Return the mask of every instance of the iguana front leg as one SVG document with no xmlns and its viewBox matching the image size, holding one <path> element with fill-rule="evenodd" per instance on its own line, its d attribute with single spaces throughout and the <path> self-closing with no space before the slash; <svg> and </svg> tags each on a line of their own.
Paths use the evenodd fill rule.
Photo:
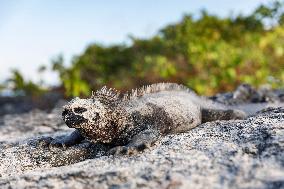
<svg viewBox="0 0 284 189">
<path fill-rule="evenodd" d="M 219 120 L 230 120 L 239 119 L 243 119 L 246 117 L 246 113 L 240 110 L 232 109 L 225 110 L 217 109 L 209 109 L 203 108 L 202 110 L 201 108 L 202 122 L 202 123 L 214 121 Z"/>
<path fill-rule="evenodd" d="M 62 147 L 64 148 L 75 145 L 75 144 L 79 144 L 83 139 L 84 141 L 84 138 L 77 129 L 76 130 L 71 133 L 71 134 L 60 139 L 55 139 L 51 141 L 50 146 L 53 147 Z"/>
<path fill-rule="evenodd" d="M 64 148 L 75 145 L 75 144 L 79 144 L 84 138 L 77 129 L 70 134 L 70 135 L 62 137 L 63 138 L 55 138 L 55 139 L 51 137 L 43 137 L 39 139 L 38 140 L 38 144 L 41 146 L 58 147 L 62 147 Z"/>
<path fill-rule="evenodd" d="M 109 150 L 108 153 L 110 155 L 129 155 L 136 154 L 144 150 L 145 149 L 150 147 L 153 143 L 157 141 L 160 135 L 158 131 L 153 129 L 148 129 L 134 136 L 128 144 L 124 146 L 117 146 Z"/>
</svg>

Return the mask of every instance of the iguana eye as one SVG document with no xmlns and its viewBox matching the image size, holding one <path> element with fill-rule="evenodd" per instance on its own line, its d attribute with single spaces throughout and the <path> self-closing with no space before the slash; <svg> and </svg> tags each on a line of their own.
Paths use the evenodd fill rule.
<svg viewBox="0 0 284 189">
<path fill-rule="evenodd" d="M 74 108 L 74 112 L 78 114 L 80 114 L 88 110 L 86 108 L 78 107 L 76 108 Z"/>
<path fill-rule="evenodd" d="M 99 119 L 100 118 L 99 113 L 95 112 L 94 115 L 93 119 L 91 120 L 95 121 Z"/>
</svg>

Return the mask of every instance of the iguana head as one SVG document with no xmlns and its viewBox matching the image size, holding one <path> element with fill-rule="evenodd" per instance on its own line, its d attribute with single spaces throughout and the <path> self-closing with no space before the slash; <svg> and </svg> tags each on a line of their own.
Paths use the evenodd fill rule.
<svg viewBox="0 0 284 189">
<path fill-rule="evenodd" d="M 78 129 L 83 136 L 89 140 L 93 142 L 111 143 L 123 130 L 126 117 L 120 105 L 119 93 L 112 89 L 108 89 L 105 87 L 100 90 L 94 93 L 91 98 L 85 99 L 75 98 L 69 102 L 66 106 L 63 107 L 62 117 L 68 127 L 74 128 Z"/>
</svg>

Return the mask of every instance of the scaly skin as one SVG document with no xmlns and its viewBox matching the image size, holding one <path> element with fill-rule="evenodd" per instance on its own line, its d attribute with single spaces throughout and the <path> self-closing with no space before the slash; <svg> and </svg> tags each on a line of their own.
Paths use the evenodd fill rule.
<svg viewBox="0 0 284 189">
<path fill-rule="evenodd" d="M 195 127 L 204 122 L 218 120 L 241 119 L 245 117 L 245 113 L 238 110 L 233 110 L 227 109 L 220 105 L 199 97 L 193 92 L 184 86 L 172 83 L 159 83 L 134 90 L 129 94 L 122 95 L 114 89 L 108 89 L 105 87 L 93 94 L 91 98 L 87 99 L 76 98 L 69 102 L 64 108 L 62 115 L 67 126 L 76 129 L 72 134 L 60 140 L 56 139 L 51 142 L 51 145 L 68 147 L 86 139 L 92 142 L 98 142 L 112 145 L 115 147 L 108 152 L 111 154 L 132 154 L 141 151 L 150 146 L 160 137 L 165 135 L 187 131 Z"/>
</svg>

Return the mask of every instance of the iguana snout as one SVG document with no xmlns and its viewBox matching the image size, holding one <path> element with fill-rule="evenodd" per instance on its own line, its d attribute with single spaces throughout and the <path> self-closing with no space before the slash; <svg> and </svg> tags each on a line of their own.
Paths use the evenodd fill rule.
<svg viewBox="0 0 284 189">
<path fill-rule="evenodd" d="M 67 126 L 72 128 L 76 128 L 80 126 L 80 124 L 89 121 L 82 116 L 78 114 L 80 114 L 86 111 L 86 110 L 83 109 L 85 108 L 79 108 L 72 110 L 65 108 L 62 113 L 62 117 Z"/>
</svg>

